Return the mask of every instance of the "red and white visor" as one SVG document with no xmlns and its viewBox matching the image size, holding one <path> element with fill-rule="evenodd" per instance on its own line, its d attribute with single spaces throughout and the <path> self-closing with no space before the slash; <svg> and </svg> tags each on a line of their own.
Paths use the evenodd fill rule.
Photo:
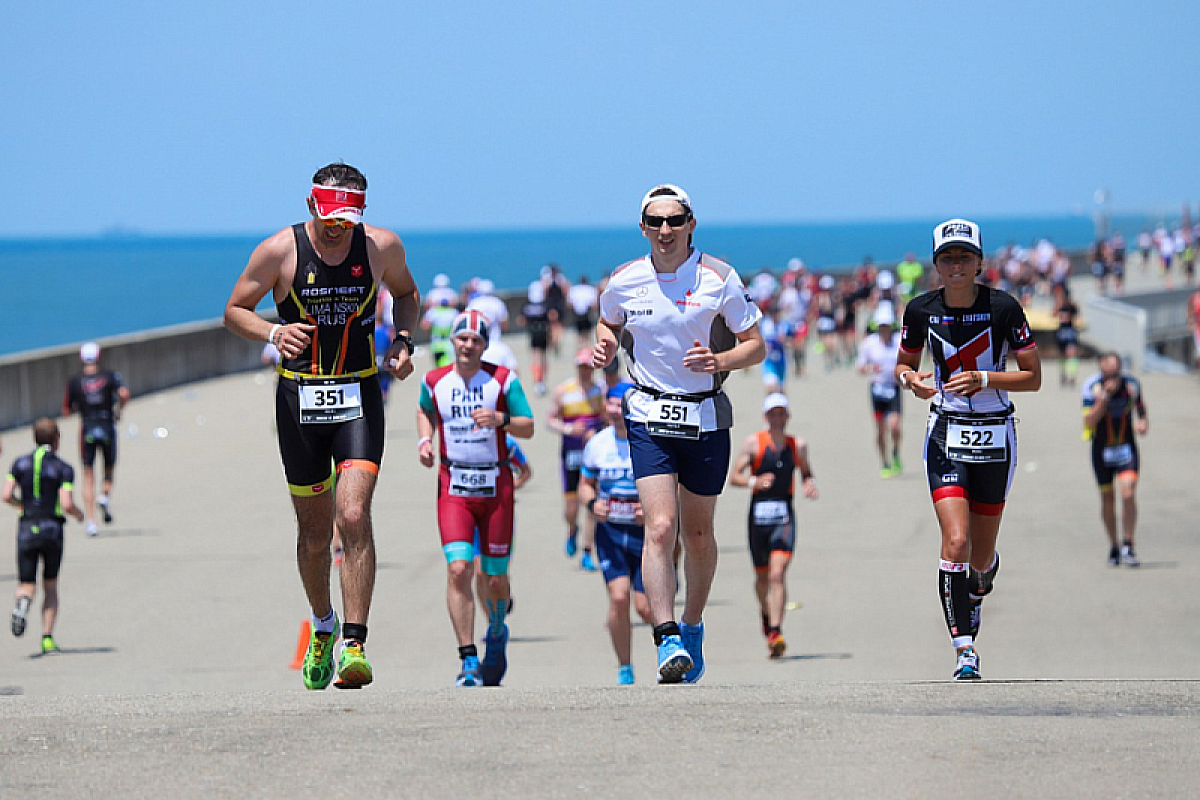
<svg viewBox="0 0 1200 800">
<path fill-rule="evenodd" d="M 349 221 L 355 224 L 361 223 L 365 206 L 365 191 L 340 187 L 313 185 L 311 194 L 318 216 L 323 219 L 340 219 Z"/>
</svg>

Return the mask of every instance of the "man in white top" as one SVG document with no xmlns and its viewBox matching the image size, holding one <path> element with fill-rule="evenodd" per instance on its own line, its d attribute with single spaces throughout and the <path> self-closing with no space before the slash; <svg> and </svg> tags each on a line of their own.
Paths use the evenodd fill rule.
<svg viewBox="0 0 1200 800">
<path fill-rule="evenodd" d="M 631 454 L 645 521 L 643 576 L 658 648 L 658 680 L 662 683 L 695 682 L 704 674 L 702 616 L 718 561 L 713 522 L 716 500 L 724 485 L 730 458 L 731 403 L 720 387 L 728 372 L 762 362 L 766 349 L 757 325 L 762 313 L 751 300 L 735 270 L 691 246 L 696 225 L 689 196 L 678 186 L 662 185 L 651 190 L 641 201 L 641 231 L 650 243 L 650 254 L 615 269 L 601 297 L 593 364 L 603 368 L 614 358 L 620 341 L 636 389 L 625 401 Z M 675 579 L 673 552 L 677 536 L 681 536 L 685 551 L 686 600 L 679 623 L 674 618 Z"/>
<path fill-rule="evenodd" d="M 440 306 L 457 307 L 459 300 L 458 293 L 450 285 L 450 277 L 443 273 L 438 273 L 433 280 L 433 287 L 426 297 L 426 308 L 435 308 Z"/>
<path fill-rule="evenodd" d="M 596 287 L 590 283 L 586 275 L 581 275 L 579 281 L 568 288 L 567 300 L 572 309 L 580 346 L 589 344 L 595 322 L 594 314 L 598 301 L 598 293 Z"/>
<path fill-rule="evenodd" d="M 862 341 L 856 365 L 859 372 L 870 377 L 870 399 L 876 427 L 876 444 L 882 464 L 881 477 L 886 479 L 901 474 L 903 469 L 900 457 L 902 424 L 902 398 L 899 385 L 894 376 L 900 341 L 895 331 L 895 317 L 892 305 L 880 303 L 874 315 L 873 323 L 877 330 Z"/>
<path fill-rule="evenodd" d="M 467 308 L 481 311 L 492 325 L 492 339 L 499 339 L 499 334 L 508 329 L 509 316 L 506 303 L 494 294 L 495 286 L 491 280 L 484 279 L 477 282 L 478 294 L 468 303 Z"/>
</svg>

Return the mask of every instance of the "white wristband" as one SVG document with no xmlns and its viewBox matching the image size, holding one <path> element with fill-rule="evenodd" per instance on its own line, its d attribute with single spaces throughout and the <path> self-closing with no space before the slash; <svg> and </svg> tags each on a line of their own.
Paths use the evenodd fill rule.
<svg viewBox="0 0 1200 800">
<path fill-rule="evenodd" d="M 432 437 L 422 437 L 418 442 L 418 450 L 425 444 L 432 444 Z"/>
<path fill-rule="evenodd" d="M 281 329 L 281 325 L 275 323 L 270 330 L 268 337 L 268 343 L 274 344 L 275 337 L 276 333 Z"/>
<path fill-rule="evenodd" d="M 981 381 L 981 388 L 987 388 L 989 384 L 988 371 L 980 371 Z"/>
<path fill-rule="evenodd" d="M 910 369 L 901 373 L 900 380 L 903 385 L 905 389 L 909 388 L 908 375 L 915 374 L 915 370 Z"/>
</svg>

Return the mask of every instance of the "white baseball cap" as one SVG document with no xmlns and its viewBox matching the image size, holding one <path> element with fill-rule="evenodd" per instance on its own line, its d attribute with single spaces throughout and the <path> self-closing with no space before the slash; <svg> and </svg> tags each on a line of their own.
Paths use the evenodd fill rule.
<svg viewBox="0 0 1200 800">
<path fill-rule="evenodd" d="M 895 312 L 890 302 L 882 301 L 877 307 L 874 313 L 872 320 L 875 326 L 894 326 L 895 320 Z"/>
<path fill-rule="evenodd" d="M 490 280 L 485 278 L 480 280 L 477 285 L 478 292 L 485 295 L 489 295 L 493 293 L 495 289 L 494 283 Z"/>
<path fill-rule="evenodd" d="M 641 211 L 643 215 L 648 205 L 661 200 L 673 200 L 679 202 L 690 214 L 693 210 L 690 199 L 686 192 L 678 186 L 671 184 L 660 184 L 652 189 L 642 198 Z"/>
<path fill-rule="evenodd" d="M 449 276 L 443 273 L 435 274 L 433 281 L 433 286 L 437 288 L 444 288 L 450 286 L 450 280 Z"/>
<path fill-rule="evenodd" d="M 883 270 L 878 273 L 876 280 L 877 287 L 881 290 L 888 290 L 894 287 L 894 274 L 888 270 Z"/>
<path fill-rule="evenodd" d="M 98 362 L 100 355 L 100 348 L 98 344 L 94 342 L 87 342 L 80 348 L 80 358 L 83 363 L 88 364 L 93 364 Z"/>
<path fill-rule="evenodd" d="M 769 395 L 764 399 L 763 410 L 764 414 L 776 408 L 780 408 L 789 409 L 789 403 L 788 398 L 784 394 L 776 392 Z"/>
<path fill-rule="evenodd" d="M 983 257 L 982 241 L 978 225 L 965 219 L 955 218 L 941 223 L 933 229 L 933 255 L 935 259 L 940 252 L 946 248 L 953 246 L 959 246 L 972 251 L 981 258 Z"/>
</svg>

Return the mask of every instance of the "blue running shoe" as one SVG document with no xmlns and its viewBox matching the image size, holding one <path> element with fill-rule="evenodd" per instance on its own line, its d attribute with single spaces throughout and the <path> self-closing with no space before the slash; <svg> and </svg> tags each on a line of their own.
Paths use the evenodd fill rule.
<svg viewBox="0 0 1200 800">
<path fill-rule="evenodd" d="M 482 682 L 480 675 L 480 663 L 478 657 L 474 656 L 467 656 L 462 661 L 462 670 L 457 677 L 455 682 L 455 686 L 460 687 L 473 687 L 480 686 Z"/>
<path fill-rule="evenodd" d="M 684 647 L 692 660 L 692 667 L 685 675 L 683 679 L 684 683 L 697 683 L 703 675 L 705 670 L 703 654 L 704 626 L 702 621 L 696 626 L 691 626 L 681 622 L 680 626 L 681 636 Z"/>
<path fill-rule="evenodd" d="M 634 672 L 631 664 L 627 664 L 619 666 L 617 685 L 633 685 L 635 682 Z"/>
<path fill-rule="evenodd" d="M 581 562 L 582 568 L 586 571 L 593 572 L 597 571 L 597 566 L 595 562 L 591 550 L 585 550 Z"/>
<path fill-rule="evenodd" d="M 506 648 L 509 636 L 508 626 L 504 624 L 502 636 L 494 638 L 488 636 L 484 637 L 485 653 L 479 672 L 484 686 L 499 686 L 506 672 L 507 667 Z"/>
<path fill-rule="evenodd" d="M 658 682 L 668 684 L 680 683 L 693 666 L 692 658 L 684 647 L 680 636 L 665 636 L 657 649 L 658 661 Z"/>
<path fill-rule="evenodd" d="M 957 666 L 953 676 L 955 681 L 977 681 L 981 680 L 981 675 L 979 671 L 979 659 L 977 654 L 973 647 L 967 647 L 958 653 L 957 660 Z"/>
<path fill-rule="evenodd" d="M 576 554 L 578 550 L 577 537 L 575 534 L 569 534 L 564 547 L 565 555 L 569 558 L 573 558 Z"/>
</svg>

